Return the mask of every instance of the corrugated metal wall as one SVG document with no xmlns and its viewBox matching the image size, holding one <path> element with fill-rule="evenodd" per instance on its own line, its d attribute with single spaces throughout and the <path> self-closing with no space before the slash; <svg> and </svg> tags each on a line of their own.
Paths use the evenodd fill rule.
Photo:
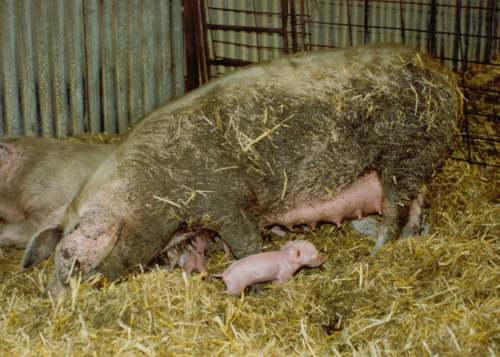
<svg viewBox="0 0 500 357">
<path fill-rule="evenodd" d="M 175 96 L 184 94 L 184 61 L 181 6 L 180 0 L 0 0 L 0 135 L 38 135 L 60 137 L 88 132 L 124 132 L 132 122 Z"/>
<path fill-rule="evenodd" d="M 498 0 L 460 0 L 446 1 L 426 0 L 420 1 L 404 0 L 296 0 L 286 2 L 289 15 L 287 21 L 288 45 L 291 50 L 293 23 L 295 23 L 299 50 L 306 46 L 311 50 L 332 47 L 346 47 L 367 43 L 381 43 L 386 42 L 401 43 L 431 51 L 435 55 L 442 58 L 451 65 L 457 64 L 455 59 L 460 58 L 462 62 L 481 62 L 489 60 L 494 51 L 500 51 L 500 4 Z M 281 15 L 283 0 L 207 0 L 209 24 L 217 24 L 258 27 L 279 30 L 274 33 L 266 32 L 258 34 L 250 31 L 233 31 L 211 30 L 210 37 L 213 42 L 211 57 L 215 59 L 226 58 L 254 62 L 279 56 L 283 53 L 284 41 L 279 31 L 284 26 Z M 214 74 L 222 73 L 228 69 L 220 65 L 215 67 Z M 297 15 L 292 19 L 292 5 Z"/>
</svg>

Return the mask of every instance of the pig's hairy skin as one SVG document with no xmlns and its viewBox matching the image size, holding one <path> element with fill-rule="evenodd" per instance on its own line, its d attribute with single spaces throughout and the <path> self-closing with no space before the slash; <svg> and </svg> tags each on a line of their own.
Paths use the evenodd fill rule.
<svg viewBox="0 0 500 357">
<path fill-rule="evenodd" d="M 324 263 L 325 258 L 320 255 L 312 243 L 301 240 L 288 242 L 280 251 L 266 252 L 251 255 L 234 262 L 223 272 L 222 277 L 226 286 L 226 292 L 230 294 L 239 294 L 248 286 L 253 284 L 271 281 L 284 282 L 291 278 L 296 271 L 303 267 L 317 267 Z"/>
<path fill-rule="evenodd" d="M 0 138 L 0 216 L 5 220 L 5 224 L 0 225 L 0 246 L 12 245 L 20 248 L 24 248 L 41 223 L 53 212 L 69 203 L 77 194 L 81 186 L 90 176 L 103 160 L 116 146 L 84 143 L 72 141 L 60 141 L 55 139 L 23 137 L 21 138 Z M 61 211 L 61 215 L 53 214 L 52 219 L 59 218 L 65 213 Z"/>
<path fill-rule="evenodd" d="M 328 200 L 372 169 L 379 174 L 383 189 L 383 231 L 379 234 L 378 244 L 399 235 L 401 218 L 422 185 L 429 180 L 444 160 L 457 128 L 461 102 L 452 73 L 426 56 L 402 47 L 357 48 L 297 55 L 246 68 L 217 80 L 150 114 L 136 126 L 126 139 L 96 171 L 69 208 L 64 225 L 65 236 L 56 252 L 59 260 L 90 260 L 95 269 L 84 273 L 87 277 L 99 272 L 113 280 L 140 264 L 146 264 L 168 241 L 182 222 L 203 226 L 218 232 L 238 258 L 256 252 L 261 248 L 261 230 L 265 217 L 282 215 L 296 206 L 298 196 L 311 200 Z M 103 241 L 98 246 L 112 245 L 100 262 L 83 248 L 84 226 L 97 224 L 109 227 L 90 239 Z M 431 83 L 420 96 L 425 95 L 426 103 L 416 103 L 413 96 L 400 97 L 401 90 L 420 89 L 424 83 Z M 69 264 L 56 264 L 56 277 L 61 282 L 67 278 Z M 357 112 L 359 97 L 371 104 L 371 113 Z M 342 108 L 336 108 L 334 98 L 343 96 Z M 433 116 L 425 116 L 427 105 L 433 105 Z M 122 226 L 118 240 L 113 235 L 120 221 Z M 64 245 L 71 253 L 60 249 Z"/>
</svg>

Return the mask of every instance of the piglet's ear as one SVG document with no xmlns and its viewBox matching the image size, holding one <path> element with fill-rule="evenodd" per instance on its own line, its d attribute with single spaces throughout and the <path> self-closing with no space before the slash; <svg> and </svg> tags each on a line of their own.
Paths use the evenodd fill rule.
<svg viewBox="0 0 500 357">
<path fill-rule="evenodd" d="M 300 263 L 301 259 L 301 254 L 300 250 L 295 247 L 289 247 L 287 248 L 288 252 L 288 256 L 290 259 L 292 261 L 296 263 Z"/>
</svg>

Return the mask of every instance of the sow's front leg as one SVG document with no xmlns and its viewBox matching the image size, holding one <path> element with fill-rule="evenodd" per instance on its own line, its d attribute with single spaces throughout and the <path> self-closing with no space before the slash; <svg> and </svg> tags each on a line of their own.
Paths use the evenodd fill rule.
<svg viewBox="0 0 500 357">
<path fill-rule="evenodd" d="M 416 235 L 425 234 L 429 229 L 428 225 L 425 222 L 425 211 L 427 195 L 427 188 L 424 186 L 419 192 L 416 198 L 411 201 L 408 217 L 408 220 L 402 230 L 401 234 L 401 238 L 406 238 L 411 237 Z"/>
<path fill-rule="evenodd" d="M 261 251 L 263 242 L 259 226 L 259 221 L 256 214 L 257 207 L 253 203 L 248 201 L 248 196 L 240 194 L 241 192 L 234 194 L 230 192 L 219 197 L 223 200 L 217 200 L 221 205 L 217 204 L 216 212 L 218 221 L 214 230 L 218 233 L 223 242 L 227 244 L 232 254 L 237 258 L 241 258 Z"/>
</svg>

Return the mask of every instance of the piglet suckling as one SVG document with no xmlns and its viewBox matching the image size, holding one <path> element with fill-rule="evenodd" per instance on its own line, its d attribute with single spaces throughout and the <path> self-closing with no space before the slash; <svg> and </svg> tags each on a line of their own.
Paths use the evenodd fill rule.
<svg viewBox="0 0 500 357">
<path fill-rule="evenodd" d="M 233 294 L 239 294 L 248 286 L 257 283 L 272 281 L 284 282 L 291 278 L 296 271 L 303 267 L 317 267 L 324 263 L 325 257 L 319 254 L 317 250 L 313 244 L 307 241 L 301 240 L 288 242 L 282 249 L 278 251 L 264 252 L 248 256 L 234 262 L 223 272 L 222 277 L 226 285 L 226 292 Z"/>
<path fill-rule="evenodd" d="M 215 251 L 224 250 L 226 254 L 232 254 L 228 246 L 212 231 L 204 229 L 193 231 L 183 231 L 175 235 L 171 242 L 164 250 L 169 260 L 171 269 L 179 266 L 185 273 L 190 274 L 194 271 L 204 274 L 209 278 L 208 267 L 208 259 Z"/>
</svg>

